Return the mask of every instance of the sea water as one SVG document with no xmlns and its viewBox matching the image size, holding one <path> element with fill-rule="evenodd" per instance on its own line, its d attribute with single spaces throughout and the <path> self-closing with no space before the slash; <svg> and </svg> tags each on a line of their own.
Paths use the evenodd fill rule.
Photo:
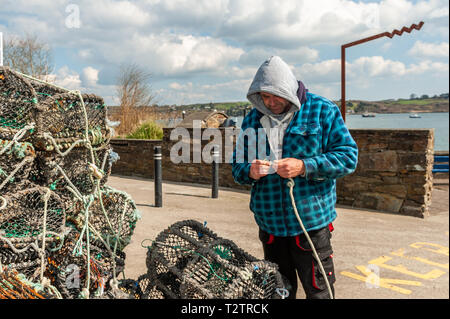
<svg viewBox="0 0 450 319">
<path fill-rule="evenodd" d="M 374 117 L 362 117 L 362 115 L 355 115 L 347 114 L 346 119 L 347 128 L 356 129 L 362 128 L 373 129 L 385 128 L 392 129 L 417 129 L 426 128 L 424 129 L 434 128 L 435 139 L 435 143 L 434 147 L 435 151 L 449 151 L 449 112 L 444 113 L 417 113 L 421 118 L 410 118 L 408 113 L 384 114 L 378 114 Z M 243 116 L 231 118 L 237 123 L 237 127 L 241 125 Z"/>
</svg>

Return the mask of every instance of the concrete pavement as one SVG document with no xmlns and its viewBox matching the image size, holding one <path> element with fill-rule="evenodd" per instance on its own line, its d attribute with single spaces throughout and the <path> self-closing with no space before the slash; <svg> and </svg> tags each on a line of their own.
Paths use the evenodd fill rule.
<svg viewBox="0 0 450 319">
<path fill-rule="evenodd" d="M 338 217 L 333 224 L 335 228 L 332 240 L 336 276 L 337 280 L 335 285 L 336 299 L 399 299 L 412 298 L 416 299 L 449 298 L 449 195 L 448 182 L 433 189 L 431 216 L 425 219 L 340 206 L 337 207 Z M 115 176 L 111 176 L 107 185 L 128 193 L 136 203 L 142 217 L 137 224 L 131 243 L 125 250 L 126 254 L 125 277 L 135 279 L 146 271 L 145 261 L 147 249 L 141 246 L 150 245 L 152 240 L 162 231 L 175 222 L 192 218 L 201 222 L 208 222 L 206 226 L 222 237 L 233 241 L 244 250 L 258 258 L 263 259 L 261 245 L 258 238 L 258 230 L 252 214 L 248 207 L 250 197 L 249 192 L 220 188 L 218 199 L 212 199 L 210 187 L 202 185 L 163 182 L 163 208 L 154 208 L 154 184 L 152 180 Z M 297 298 L 305 298 L 300 283 Z"/>
</svg>

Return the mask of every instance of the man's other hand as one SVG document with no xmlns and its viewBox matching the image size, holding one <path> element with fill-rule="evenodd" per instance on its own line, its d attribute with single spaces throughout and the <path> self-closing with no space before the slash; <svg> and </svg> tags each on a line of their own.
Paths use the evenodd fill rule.
<svg viewBox="0 0 450 319">
<path fill-rule="evenodd" d="M 303 175 L 305 171 L 305 166 L 303 161 L 295 158 L 283 158 L 285 159 L 278 160 L 274 163 L 276 166 L 277 170 L 277 174 L 284 178 L 292 178 L 301 175 Z"/>
<path fill-rule="evenodd" d="M 256 159 L 252 161 L 251 166 L 249 173 L 249 177 L 255 180 L 259 180 L 260 178 L 265 176 L 268 175 L 271 163 L 268 161 Z"/>
</svg>

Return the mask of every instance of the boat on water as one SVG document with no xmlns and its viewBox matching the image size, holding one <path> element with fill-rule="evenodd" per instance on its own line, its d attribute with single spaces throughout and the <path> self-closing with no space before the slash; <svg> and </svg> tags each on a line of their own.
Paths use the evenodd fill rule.
<svg viewBox="0 0 450 319">
<path fill-rule="evenodd" d="M 375 113 L 364 113 L 363 112 L 362 117 L 375 117 L 376 116 Z"/>
<path fill-rule="evenodd" d="M 408 116 L 411 118 L 421 118 L 421 116 L 420 115 L 416 113 L 413 113 Z"/>
</svg>

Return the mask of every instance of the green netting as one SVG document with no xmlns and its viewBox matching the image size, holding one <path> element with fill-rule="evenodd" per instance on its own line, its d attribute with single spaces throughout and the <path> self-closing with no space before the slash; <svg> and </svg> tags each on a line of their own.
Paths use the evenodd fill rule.
<svg viewBox="0 0 450 319">
<path fill-rule="evenodd" d="M 218 237 L 217 235 L 200 223 L 194 220 L 188 220 L 175 223 L 159 234 L 148 249 L 147 258 L 147 274 L 138 279 L 139 292 L 142 298 L 173 298 L 192 299 L 239 298 L 260 299 L 281 298 L 276 289 L 284 289 L 285 283 L 280 274 L 276 265 L 265 261 L 259 261 L 235 245 L 232 241 Z"/>
<path fill-rule="evenodd" d="M 127 296 L 125 290 L 120 288 L 117 276 L 123 269 L 125 256 L 123 250 L 130 241 L 139 215 L 133 201 L 127 194 L 105 186 L 115 157 L 109 145 L 110 131 L 106 124 L 106 107 L 102 98 L 58 87 L 0 66 L 0 274 L 10 270 L 19 271 L 21 275 L 34 282 L 39 282 L 43 288 L 52 291 L 59 298 L 108 298 L 112 296 L 123 298 Z M 17 293 L 15 286 L 3 285 L 0 296 L 27 298 L 31 295 Z M 77 267 L 76 279 L 78 284 L 70 289 L 67 285 L 72 267 Z"/>
</svg>

